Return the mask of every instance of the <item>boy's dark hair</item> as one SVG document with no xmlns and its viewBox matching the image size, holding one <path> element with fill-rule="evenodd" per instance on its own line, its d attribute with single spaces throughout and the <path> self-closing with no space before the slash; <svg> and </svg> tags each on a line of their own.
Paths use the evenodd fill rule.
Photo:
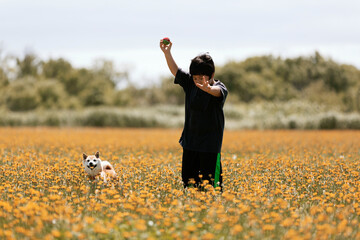
<svg viewBox="0 0 360 240">
<path fill-rule="evenodd" d="M 215 71 L 215 66 L 213 61 L 211 57 L 208 53 L 204 53 L 197 56 L 193 59 L 192 60 L 190 66 L 190 73 L 192 76 L 195 75 L 204 75 L 209 76 L 210 79 Z"/>
</svg>

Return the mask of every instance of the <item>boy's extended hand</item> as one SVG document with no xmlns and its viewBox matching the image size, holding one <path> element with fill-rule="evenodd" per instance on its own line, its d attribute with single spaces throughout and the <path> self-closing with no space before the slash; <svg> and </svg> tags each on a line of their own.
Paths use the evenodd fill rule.
<svg viewBox="0 0 360 240">
<path fill-rule="evenodd" d="M 220 97 L 222 96 L 221 89 L 217 86 L 212 86 L 210 85 L 210 81 L 204 76 L 202 76 L 201 79 L 197 80 L 194 81 L 195 85 L 202 90 L 216 97 Z"/>
<path fill-rule="evenodd" d="M 166 45 L 163 43 L 163 39 L 161 39 L 160 42 L 160 47 L 164 54 L 170 53 L 172 45 L 172 44 L 171 40 L 168 45 Z"/>
<path fill-rule="evenodd" d="M 211 90 L 211 86 L 209 80 L 204 76 L 203 75 L 200 79 L 194 80 L 195 85 L 202 90 L 206 92 L 209 92 Z"/>
</svg>

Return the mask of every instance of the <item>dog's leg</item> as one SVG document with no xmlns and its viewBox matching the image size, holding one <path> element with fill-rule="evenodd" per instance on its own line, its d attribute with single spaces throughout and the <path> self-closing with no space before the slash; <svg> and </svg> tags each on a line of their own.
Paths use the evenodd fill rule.
<svg viewBox="0 0 360 240">
<path fill-rule="evenodd" d="M 107 182 L 106 175 L 106 174 L 103 170 L 101 173 L 101 177 L 103 177 L 103 181 L 106 183 Z"/>
<path fill-rule="evenodd" d="M 103 164 L 101 161 L 101 175 L 103 178 L 103 180 L 106 184 L 107 180 L 106 177 L 106 173 L 105 173 Z"/>
</svg>

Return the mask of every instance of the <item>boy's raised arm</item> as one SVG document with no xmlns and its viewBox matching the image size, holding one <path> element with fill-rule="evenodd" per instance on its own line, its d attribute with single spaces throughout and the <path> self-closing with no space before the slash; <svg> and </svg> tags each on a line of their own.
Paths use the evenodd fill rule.
<svg viewBox="0 0 360 240">
<path fill-rule="evenodd" d="M 160 47 L 164 54 L 168 65 L 169 69 L 174 76 L 176 76 L 178 69 L 178 67 L 172 56 L 171 52 L 172 42 L 170 41 L 171 42 L 167 45 L 164 44 L 162 39 L 161 41 L 160 39 Z"/>
</svg>

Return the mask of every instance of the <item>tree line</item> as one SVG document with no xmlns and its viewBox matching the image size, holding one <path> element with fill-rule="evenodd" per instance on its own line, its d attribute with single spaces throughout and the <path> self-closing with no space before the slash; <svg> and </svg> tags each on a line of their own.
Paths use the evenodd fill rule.
<svg viewBox="0 0 360 240">
<path fill-rule="evenodd" d="M 125 70 L 121 71 L 117 70 L 112 61 L 104 60 L 97 60 L 91 68 L 77 68 L 64 58 L 42 60 L 32 53 L 27 53 L 22 57 L 14 57 L 2 56 L 0 51 L 0 108 L 12 111 L 26 111 L 46 109 L 79 109 L 94 106 L 109 106 L 130 107 L 160 104 L 184 104 L 184 94 L 181 88 L 173 84 L 173 77 L 164 77 L 156 84 L 142 88 L 135 87 L 129 78 L 129 72 Z M 229 97 L 227 101 L 234 104 L 243 102 L 248 103 L 260 101 L 277 101 L 282 102 L 297 99 L 336 107 L 347 112 L 360 111 L 360 70 L 351 65 L 340 64 L 316 52 L 312 55 L 285 59 L 271 55 L 251 57 L 243 61 L 231 61 L 221 66 L 216 66 L 215 78 L 224 82 L 229 91 Z M 119 83 L 126 82 L 126 88 L 119 88 Z"/>
</svg>

